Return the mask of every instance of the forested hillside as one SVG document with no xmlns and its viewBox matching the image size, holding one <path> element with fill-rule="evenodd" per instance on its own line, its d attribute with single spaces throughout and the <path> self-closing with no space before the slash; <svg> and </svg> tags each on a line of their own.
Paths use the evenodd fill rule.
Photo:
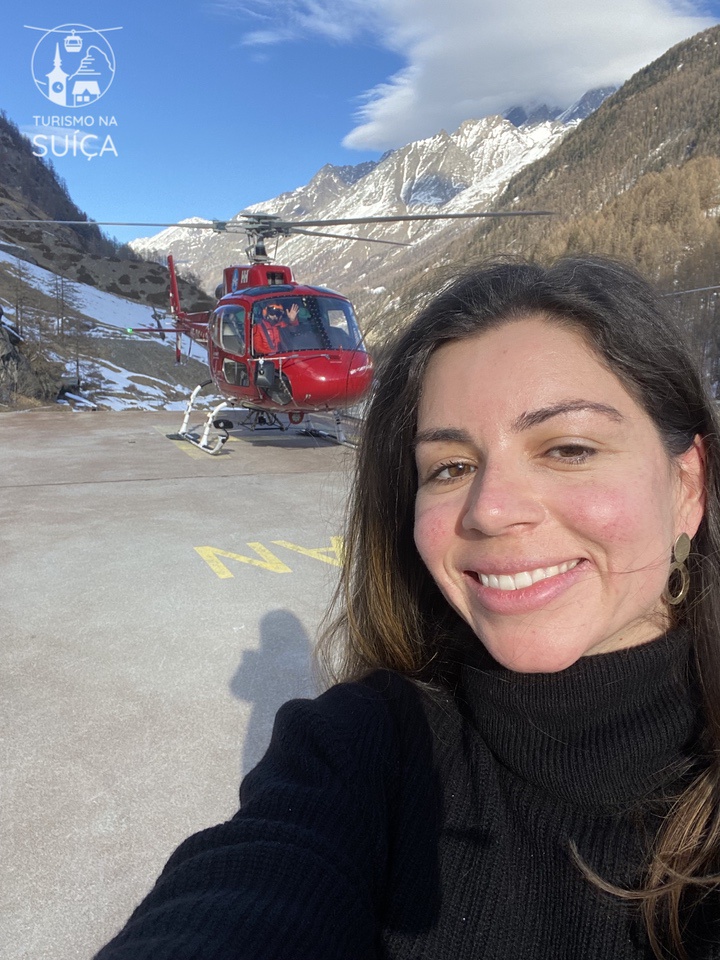
<svg viewBox="0 0 720 960">
<path fill-rule="evenodd" d="M 4 113 L 0 112 L 0 217 L 33 218 L 64 220 L 88 220 L 86 214 L 72 201 L 65 183 L 57 175 L 50 163 L 40 161 L 33 153 L 30 141 L 20 133 L 19 129 Z M 65 228 L 57 234 L 69 246 L 84 252 L 109 256 L 119 256 L 124 259 L 138 259 L 128 247 L 123 247 L 102 235 L 98 227 L 90 224 L 86 227 Z M 3 232 L 20 242 L 24 237 L 31 236 L 33 231 L 28 227 L 5 227 Z"/>
<path fill-rule="evenodd" d="M 97 225 L 61 226 L 51 223 L 52 219 L 87 220 L 86 215 L 77 207 L 51 165 L 33 155 L 31 144 L 5 115 L 0 112 L 0 219 L 48 221 L 35 224 L 0 223 L 0 305 L 10 326 L 0 329 L 0 408 L 55 399 L 64 379 L 79 382 L 88 379 L 88 372 L 110 343 L 118 355 L 113 358 L 119 370 L 126 362 L 119 352 L 123 342 L 99 338 L 94 328 L 96 319 L 79 301 L 78 292 L 82 284 L 123 298 L 122 305 L 131 299 L 162 311 L 168 304 L 168 273 L 161 264 L 145 262 L 142 258 L 103 235 Z M 190 283 L 180 282 L 185 303 L 198 309 L 208 309 L 214 302 Z M 50 271 L 44 283 L 39 283 L 36 267 Z M 148 322 L 152 323 L 152 313 L 147 309 Z"/>
<path fill-rule="evenodd" d="M 518 255 L 544 261 L 565 255 L 597 252 L 630 260 L 672 296 L 671 303 L 691 331 L 712 382 L 720 396 L 720 291 L 700 289 L 720 285 L 720 27 L 715 27 L 681 43 L 634 76 L 547 155 L 520 171 L 509 183 L 494 210 L 551 210 L 554 217 L 488 221 L 437 252 L 436 267 L 399 285 L 392 304 L 382 304 L 373 318 L 377 330 L 400 326 L 450 275 L 488 256 Z"/>
<path fill-rule="evenodd" d="M 561 142 L 556 149 L 512 178 L 496 209 L 544 209 L 556 211 L 557 217 L 545 220 L 507 221 L 478 229 L 464 249 L 471 257 L 511 251 L 542 259 L 575 252 L 602 252 L 629 258 L 670 290 L 686 280 L 720 280 L 716 272 L 710 272 L 720 245 L 720 27 L 715 27 L 680 44 L 637 74 Z"/>
</svg>

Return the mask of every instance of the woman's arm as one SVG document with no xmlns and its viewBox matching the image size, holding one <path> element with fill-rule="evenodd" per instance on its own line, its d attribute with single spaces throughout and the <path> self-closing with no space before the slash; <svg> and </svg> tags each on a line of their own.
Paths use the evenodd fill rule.
<svg viewBox="0 0 720 960">
<path fill-rule="evenodd" d="M 363 684 L 349 684 L 334 688 L 315 701 L 292 701 L 279 711 L 269 749 L 260 764 L 243 780 L 240 811 L 232 820 L 189 837 L 172 855 L 152 891 L 134 912 L 123 931 L 97 955 L 96 960 L 349 960 L 373 957 L 376 924 L 387 859 L 387 804 L 396 767 L 393 730 L 381 695 Z"/>
</svg>

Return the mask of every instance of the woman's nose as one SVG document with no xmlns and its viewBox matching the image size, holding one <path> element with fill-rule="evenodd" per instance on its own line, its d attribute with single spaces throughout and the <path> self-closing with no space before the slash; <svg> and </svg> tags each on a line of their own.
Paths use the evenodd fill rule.
<svg viewBox="0 0 720 960">
<path fill-rule="evenodd" d="M 526 470 L 517 465 L 512 466 L 488 463 L 476 476 L 468 492 L 461 521 L 462 528 L 467 531 L 476 531 L 488 536 L 497 536 L 519 525 L 536 525 L 545 518 L 545 510 L 539 494 Z"/>
</svg>

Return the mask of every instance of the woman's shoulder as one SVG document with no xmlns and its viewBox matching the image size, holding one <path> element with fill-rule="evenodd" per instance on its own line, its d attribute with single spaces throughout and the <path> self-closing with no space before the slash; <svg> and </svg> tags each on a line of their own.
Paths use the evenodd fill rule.
<svg viewBox="0 0 720 960">
<path fill-rule="evenodd" d="M 292 700 L 280 708 L 279 717 L 285 716 L 306 722 L 315 718 L 321 723 L 331 723 L 339 729 L 347 728 L 357 733 L 360 723 L 371 727 L 384 726 L 401 726 L 421 714 L 434 725 L 454 722 L 459 714 L 452 692 L 444 687 L 419 682 L 398 672 L 378 668 L 357 679 L 338 683 L 330 687 L 313 700 Z"/>
<path fill-rule="evenodd" d="M 278 710 L 270 747 L 272 751 L 282 750 L 322 752 L 331 766 L 344 765 L 350 778 L 357 773 L 357 768 L 387 760 L 395 769 L 402 753 L 414 752 L 423 741 L 427 747 L 436 739 L 446 745 L 454 739 L 453 732 L 459 733 L 460 715 L 452 693 L 444 688 L 421 683 L 392 670 L 375 670 L 356 680 L 342 682 L 332 686 L 315 699 L 289 701 Z"/>
</svg>

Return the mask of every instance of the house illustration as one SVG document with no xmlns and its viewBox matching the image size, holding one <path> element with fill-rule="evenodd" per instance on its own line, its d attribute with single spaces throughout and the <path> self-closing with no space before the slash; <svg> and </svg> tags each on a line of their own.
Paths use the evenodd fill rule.
<svg viewBox="0 0 720 960">
<path fill-rule="evenodd" d="M 82 79 L 84 80 L 76 80 L 72 87 L 73 104 L 76 106 L 92 102 L 101 96 L 101 91 L 97 80 Z"/>
</svg>

